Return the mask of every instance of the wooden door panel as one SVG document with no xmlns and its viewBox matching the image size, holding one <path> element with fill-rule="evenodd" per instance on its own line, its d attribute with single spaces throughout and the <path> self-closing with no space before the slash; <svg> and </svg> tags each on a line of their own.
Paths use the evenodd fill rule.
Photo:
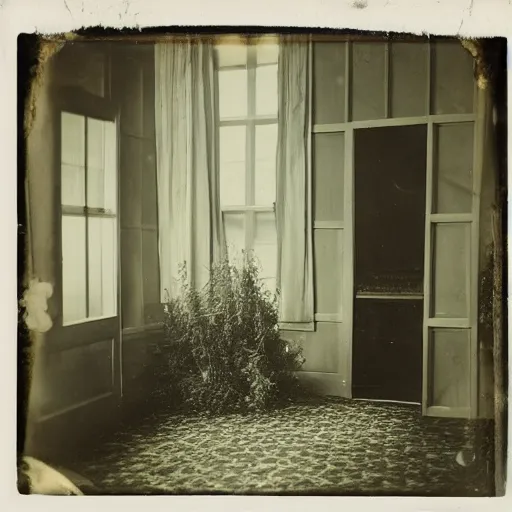
<svg viewBox="0 0 512 512">
<path fill-rule="evenodd" d="M 474 167 L 474 142 L 477 138 L 478 124 L 471 122 L 456 122 L 449 124 L 429 124 L 428 130 L 429 162 L 427 176 L 427 190 L 425 236 L 426 255 L 425 260 L 425 292 L 423 338 L 423 387 L 422 406 L 424 414 L 432 416 L 459 417 L 476 417 L 478 413 L 477 337 L 478 283 L 478 218 L 479 212 L 478 169 Z"/>
<path fill-rule="evenodd" d="M 47 388 L 45 393 L 46 399 L 43 403 L 41 409 L 42 419 L 58 414 L 64 414 L 67 410 L 81 406 L 101 398 L 114 394 L 115 370 L 113 358 L 115 338 L 106 339 L 77 346 L 64 350 L 50 352 L 47 356 L 44 371 Z"/>
<path fill-rule="evenodd" d="M 356 341 L 353 351 L 353 397 L 358 398 L 367 398 L 421 403 L 422 367 L 422 330 L 423 302 L 419 300 L 400 300 L 362 299 L 355 302 L 354 337 Z"/>
</svg>

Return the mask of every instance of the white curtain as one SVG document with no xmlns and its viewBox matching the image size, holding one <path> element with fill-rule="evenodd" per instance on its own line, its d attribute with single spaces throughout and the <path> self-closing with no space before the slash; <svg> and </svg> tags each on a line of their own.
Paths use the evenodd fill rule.
<svg viewBox="0 0 512 512">
<path fill-rule="evenodd" d="M 276 214 L 278 237 L 278 285 L 281 291 L 280 306 L 280 321 L 284 323 L 310 323 L 314 321 L 312 218 L 311 204 L 310 123 L 308 71 L 309 53 L 309 44 L 302 39 L 287 36 L 281 39 L 279 57 L 278 86 L 279 103 L 278 114 L 277 186 Z"/>
<path fill-rule="evenodd" d="M 186 38 L 178 41 L 155 45 L 155 99 L 159 242 L 161 299 L 164 303 L 168 297 L 176 297 L 179 293 L 179 269 L 185 262 L 189 284 L 199 289 L 208 282 L 210 264 L 218 258 L 222 250 L 222 233 L 216 164 L 215 119 L 215 92 L 213 48 L 211 44 L 192 38 Z"/>
</svg>

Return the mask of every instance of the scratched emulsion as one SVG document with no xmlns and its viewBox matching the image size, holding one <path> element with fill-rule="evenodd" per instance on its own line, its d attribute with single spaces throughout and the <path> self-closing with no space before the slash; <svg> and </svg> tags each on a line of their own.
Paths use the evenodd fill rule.
<svg viewBox="0 0 512 512">
<path fill-rule="evenodd" d="M 44 391 L 44 385 L 40 384 L 38 376 L 38 364 L 41 360 L 41 345 L 44 341 L 44 336 L 52 327 L 53 323 L 48 310 L 48 300 L 53 296 L 53 287 L 51 283 L 42 281 L 35 275 L 30 210 L 29 205 L 28 182 L 30 171 L 36 173 L 37 169 L 27 169 L 28 174 L 25 179 L 26 218 L 25 259 L 26 264 L 23 273 L 24 292 L 19 301 L 20 310 L 23 314 L 23 321 L 28 332 L 28 339 L 23 347 L 26 358 L 25 383 L 27 390 L 22 400 L 22 405 L 26 420 L 24 442 L 24 451 L 30 450 L 30 439 L 34 426 L 31 416 L 31 405 L 38 401 L 40 396 Z M 32 73 L 25 102 L 23 122 L 23 129 L 26 151 L 37 114 L 38 95 L 42 93 L 43 78 L 50 60 L 62 47 L 62 42 L 51 40 L 45 40 L 41 36 L 36 66 Z M 53 486 L 60 489 L 59 476 L 55 479 L 55 474 L 51 472 L 41 473 L 40 462 L 25 458 L 20 464 L 25 469 L 29 492 L 37 492 L 38 486 L 45 491 Z M 18 478 L 18 489 L 22 489 L 25 482 L 23 478 Z M 36 162 L 38 155 L 32 155 Z M 24 341 L 18 340 L 19 345 Z M 19 329 L 20 334 L 24 329 Z"/>
<path fill-rule="evenodd" d="M 25 291 L 22 303 L 25 309 L 25 321 L 27 326 L 30 331 L 35 331 L 41 333 L 49 331 L 52 326 L 52 320 L 48 312 L 48 299 L 53 295 L 53 286 L 49 283 L 45 282 L 41 282 L 37 279 L 32 279 L 28 287 Z"/>
</svg>

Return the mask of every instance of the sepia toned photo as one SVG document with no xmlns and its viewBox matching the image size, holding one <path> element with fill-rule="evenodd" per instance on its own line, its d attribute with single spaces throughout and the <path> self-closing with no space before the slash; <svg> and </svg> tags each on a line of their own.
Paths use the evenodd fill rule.
<svg viewBox="0 0 512 512">
<path fill-rule="evenodd" d="M 300 30 L 213 29 L 203 30 L 82 31 L 62 36 L 21 35 L 18 40 L 20 173 L 19 184 L 20 247 L 19 288 L 18 492 L 58 495 L 179 495 L 498 496 L 504 494 L 506 454 L 506 203 L 507 183 L 506 40 Z"/>
</svg>

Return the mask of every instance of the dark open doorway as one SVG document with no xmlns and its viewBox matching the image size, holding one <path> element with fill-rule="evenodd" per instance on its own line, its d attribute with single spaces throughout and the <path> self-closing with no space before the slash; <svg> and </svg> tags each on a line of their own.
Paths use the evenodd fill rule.
<svg viewBox="0 0 512 512">
<path fill-rule="evenodd" d="M 357 398 L 380 399 L 421 403 L 423 298 L 427 135 L 427 127 L 423 125 L 363 129 L 355 131 L 354 165 L 355 169 L 355 289 L 353 355 L 353 396 Z"/>
</svg>

